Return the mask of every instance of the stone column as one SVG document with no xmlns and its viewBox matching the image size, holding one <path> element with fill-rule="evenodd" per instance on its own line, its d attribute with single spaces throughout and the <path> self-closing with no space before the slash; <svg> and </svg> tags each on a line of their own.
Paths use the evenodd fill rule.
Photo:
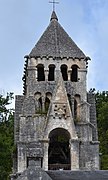
<svg viewBox="0 0 108 180">
<path fill-rule="evenodd" d="M 45 69 L 45 81 L 48 81 L 48 77 L 49 71 L 48 69 Z"/>
<path fill-rule="evenodd" d="M 28 68 L 28 76 L 26 78 L 27 83 L 26 81 L 27 88 L 27 95 L 30 96 L 32 95 L 32 82 L 36 80 L 36 67 L 32 66 L 28 66 L 27 70 Z"/>
<path fill-rule="evenodd" d="M 44 147 L 44 151 L 43 164 L 43 168 L 46 172 L 48 169 L 48 153 L 49 143 L 49 139 L 45 139 L 47 140 L 43 140 Z"/>
<path fill-rule="evenodd" d="M 78 82 L 81 82 L 81 91 L 83 92 L 82 95 L 82 99 L 85 101 L 87 101 L 87 91 L 86 93 L 87 87 L 86 88 L 87 84 L 86 81 L 87 69 L 78 69 Z"/>
<path fill-rule="evenodd" d="M 72 69 L 69 69 L 68 72 L 68 81 L 71 81 L 71 75 Z"/>
<path fill-rule="evenodd" d="M 36 81 L 38 81 L 38 75 L 37 66 L 35 70 L 36 76 Z"/>
<path fill-rule="evenodd" d="M 18 145 L 18 170 L 17 168 L 18 172 L 18 173 L 23 172 L 25 169 L 26 171 L 27 165 L 26 156 L 25 152 L 24 147 L 20 142 Z"/>
<path fill-rule="evenodd" d="M 75 96 L 71 95 L 71 105 L 72 115 L 74 119 L 74 97 Z"/>
<path fill-rule="evenodd" d="M 79 141 L 76 139 L 70 139 L 70 147 L 71 161 L 71 170 L 79 170 Z"/>
<path fill-rule="evenodd" d="M 42 98 L 42 112 L 46 111 L 45 110 L 45 95 L 43 95 Z"/>
</svg>

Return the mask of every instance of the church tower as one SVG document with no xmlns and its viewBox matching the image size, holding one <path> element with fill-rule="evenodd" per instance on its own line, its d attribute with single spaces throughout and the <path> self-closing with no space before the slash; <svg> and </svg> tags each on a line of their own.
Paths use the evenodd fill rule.
<svg viewBox="0 0 108 180">
<path fill-rule="evenodd" d="M 61 169 L 66 170 L 99 170 L 99 145 L 97 132 L 96 113 L 95 101 L 94 94 L 91 92 L 87 93 L 86 81 L 88 62 L 89 58 L 83 53 L 58 22 L 58 18 L 54 10 L 51 16 L 49 25 L 29 55 L 25 56 L 25 63 L 23 80 L 24 84 L 24 89 L 23 96 L 16 96 L 14 130 L 15 135 L 16 155 L 14 159 L 14 173 L 21 173 L 34 163 L 36 167 L 41 168 L 46 171 L 49 170 L 57 170 Z"/>
</svg>

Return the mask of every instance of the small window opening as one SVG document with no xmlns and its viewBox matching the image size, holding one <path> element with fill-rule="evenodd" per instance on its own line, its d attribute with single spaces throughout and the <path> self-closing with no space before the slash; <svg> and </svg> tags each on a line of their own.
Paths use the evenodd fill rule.
<svg viewBox="0 0 108 180">
<path fill-rule="evenodd" d="M 75 98 L 74 103 L 74 117 L 76 120 L 77 116 L 77 102 Z"/>
<path fill-rule="evenodd" d="M 71 80 L 73 82 L 77 82 L 78 80 L 78 66 L 77 65 L 73 65 L 72 67 Z"/>
<path fill-rule="evenodd" d="M 44 67 L 42 64 L 39 64 L 37 67 L 37 81 L 45 81 Z"/>
<path fill-rule="evenodd" d="M 64 81 L 68 81 L 67 66 L 68 65 L 61 65 L 61 70 L 62 76 Z"/>
<path fill-rule="evenodd" d="M 55 70 L 55 65 L 49 65 L 49 70 L 48 81 L 54 81 L 55 79 L 55 74 L 54 76 Z"/>
</svg>

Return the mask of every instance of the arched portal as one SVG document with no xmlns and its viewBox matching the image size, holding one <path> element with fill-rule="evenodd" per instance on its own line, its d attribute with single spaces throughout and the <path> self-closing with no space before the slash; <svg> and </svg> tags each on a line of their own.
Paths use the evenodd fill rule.
<svg viewBox="0 0 108 180">
<path fill-rule="evenodd" d="M 48 166 L 49 170 L 60 170 L 58 169 L 70 170 L 71 168 L 70 152 L 69 143 L 70 135 L 68 131 L 62 128 L 57 128 L 53 130 L 52 130 L 49 135 L 50 142 L 49 142 L 48 159 Z"/>
</svg>

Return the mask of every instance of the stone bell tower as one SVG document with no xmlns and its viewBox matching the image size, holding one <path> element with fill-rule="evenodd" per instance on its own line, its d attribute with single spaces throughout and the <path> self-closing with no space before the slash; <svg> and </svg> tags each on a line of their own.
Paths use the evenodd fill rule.
<svg viewBox="0 0 108 180">
<path fill-rule="evenodd" d="M 59 23 L 55 12 L 53 10 L 49 25 L 29 55 L 25 56 L 25 63 L 23 80 L 24 84 L 24 91 L 23 96 L 16 96 L 14 131 L 15 135 L 16 153 L 14 167 L 14 173 L 23 173 L 30 165 L 47 170 L 57 170 L 61 169 L 66 170 L 99 170 L 99 147 L 97 131 L 96 114 L 95 100 L 93 93 L 87 93 L 86 82 L 88 60 L 89 60 L 65 31 Z"/>
</svg>

